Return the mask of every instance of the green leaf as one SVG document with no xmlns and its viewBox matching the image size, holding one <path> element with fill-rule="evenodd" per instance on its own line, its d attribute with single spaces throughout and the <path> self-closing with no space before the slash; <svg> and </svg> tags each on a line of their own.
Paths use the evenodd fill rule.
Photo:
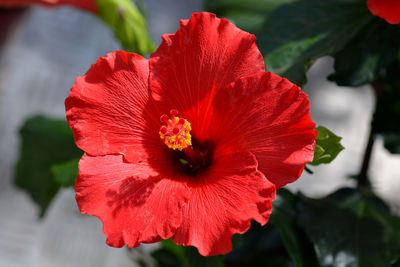
<svg viewBox="0 0 400 267">
<path fill-rule="evenodd" d="M 184 246 L 179 246 L 174 243 L 169 239 L 161 241 L 162 249 L 158 250 L 152 254 L 158 262 L 160 266 L 185 266 L 198 267 L 196 266 L 217 267 L 224 266 L 224 256 L 216 256 L 206 257 L 202 256 L 198 253 L 197 249 L 191 246 L 183 247 Z"/>
<path fill-rule="evenodd" d="M 400 133 L 398 132 L 396 133 L 387 133 L 383 134 L 384 140 L 384 145 L 387 150 L 392 153 L 400 154 Z"/>
<path fill-rule="evenodd" d="M 264 227 L 255 222 L 253 222 L 250 228 L 244 235 L 240 235 L 243 237 L 242 243 L 239 247 L 234 247 L 233 251 L 229 253 L 225 256 L 225 262 L 227 266 L 263 266 L 267 267 L 284 266 L 289 266 L 294 267 L 294 263 L 290 258 L 285 249 L 279 232 L 271 223 L 267 223 Z"/>
<path fill-rule="evenodd" d="M 195 267 L 223 267 L 224 265 L 224 256 L 213 256 L 207 257 L 201 256 L 198 252 L 196 248 L 189 246 L 188 247 L 184 247 L 185 258 L 187 259 L 188 266 Z"/>
<path fill-rule="evenodd" d="M 327 78 L 342 86 L 360 86 L 366 84 L 372 83 L 377 72 L 391 64 L 396 60 L 397 51 L 400 46 L 400 30 L 396 26 L 388 24 L 388 23 L 380 19 L 375 19 L 371 24 L 360 32 L 355 39 L 351 42 L 341 51 L 335 55 L 335 62 L 334 64 L 335 72 Z"/>
<path fill-rule="evenodd" d="M 392 153 L 400 153 L 400 81 L 399 77 L 400 69 L 400 59 L 385 70 L 387 71 L 378 78 L 374 83 L 377 93 L 377 100 L 376 109 L 373 118 L 372 126 L 377 134 L 383 135 L 384 141 L 384 146 Z"/>
<path fill-rule="evenodd" d="M 154 46 L 149 35 L 145 19 L 139 10 L 131 0 L 96 0 L 99 10 L 99 17 L 112 29 L 124 48 L 129 51 L 138 53 L 142 55 L 154 51 Z"/>
<path fill-rule="evenodd" d="M 284 0 L 280 1 L 272 0 L 205 0 L 205 7 L 207 10 L 215 12 L 219 14 L 226 11 L 233 10 L 250 10 L 254 12 L 265 14 L 270 12 L 274 9 L 281 5 L 289 2 L 293 2 L 295 0 Z"/>
<path fill-rule="evenodd" d="M 274 0 L 205 0 L 205 9 L 214 13 L 218 14 L 219 17 L 223 17 L 229 19 L 239 27 L 247 31 L 252 32 L 260 30 L 267 18 L 267 15 L 273 10 L 277 8 L 277 7 L 286 3 L 292 2 L 295 0 L 282 0 L 278 1 Z"/>
<path fill-rule="evenodd" d="M 232 238 L 232 242 L 233 250 L 242 246 L 243 244 L 244 238 L 242 234 L 235 234 Z"/>
<path fill-rule="evenodd" d="M 52 165 L 51 167 L 51 171 L 54 181 L 59 184 L 65 187 L 73 187 L 76 179 L 79 173 L 78 165 L 80 158 L 76 158 L 69 161 L 57 164 Z"/>
<path fill-rule="evenodd" d="M 184 252 L 184 248 L 175 244 L 169 239 L 165 240 L 162 240 L 161 243 L 162 247 L 151 254 L 153 258 L 157 261 L 158 266 L 163 267 L 175 267 L 184 266 L 185 259 Z"/>
<path fill-rule="evenodd" d="M 162 240 L 161 243 L 163 248 L 171 252 L 175 255 L 181 260 L 183 261 L 185 257 L 184 253 L 184 248 L 183 246 L 179 246 L 174 243 L 169 239 L 165 240 Z"/>
<path fill-rule="evenodd" d="M 299 205 L 299 224 L 304 230 L 309 239 L 313 241 L 318 260 L 320 266 L 391 266 L 400 256 L 400 244 L 398 241 L 400 237 L 400 218 L 394 217 L 390 215 L 389 210 L 379 199 L 373 196 L 363 196 L 357 191 L 353 189 L 343 189 L 323 199 L 310 199 L 302 196 L 302 201 Z"/>
<path fill-rule="evenodd" d="M 161 248 L 151 253 L 152 258 L 156 259 L 157 265 L 157 266 L 162 267 L 180 267 L 184 266 L 183 261 L 178 258 L 174 253 L 164 248 Z"/>
<path fill-rule="evenodd" d="M 313 161 L 308 164 L 314 165 L 325 164 L 329 163 L 335 159 L 339 152 L 345 148 L 340 144 L 341 137 L 337 136 L 329 130 L 322 126 L 320 126 L 315 129 L 319 132 L 316 140 L 316 144 L 314 153 L 314 157 Z"/>
<path fill-rule="evenodd" d="M 391 25 L 380 19 L 371 15 L 364 1 L 358 0 L 305 0 L 299 1 L 287 0 L 283 1 L 267 0 L 258 1 L 254 0 L 206 0 L 206 9 L 216 13 L 233 21 L 238 27 L 256 34 L 258 38 L 257 42 L 265 57 L 267 69 L 288 78 L 295 83 L 301 84 L 305 82 L 305 72 L 317 58 L 328 55 L 335 57 L 335 73 L 329 76 L 330 80 L 335 81 L 338 85 L 351 86 L 358 86 L 372 82 L 377 71 L 392 63 L 399 54 L 400 32 L 396 25 Z"/>
<path fill-rule="evenodd" d="M 277 196 L 273 204 L 273 211 L 269 223 L 273 224 L 278 230 L 290 257 L 298 267 L 316 266 L 316 256 L 311 243 L 306 237 L 304 233 L 296 224 L 297 213 L 296 210 L 296 205 L 299 200 L 297 196 L 294 195 L 289 191 L 285 189 L 281 189 L 277 191 Z"/>
<path fill-rule="evenodd" d="M 258 39 L 257 42 L 265 59 L 266 65 L 268 70 L 287 78 L 293 82 L 299 84 L 305 83 L 306 79 L 305 73 L 307 70 L 316 59 L 328 55 L 334 55 L 341 51 L 344 47 L 356 37 L 362 29 L 368 25 L 374 18 L 370 13 L 364 1 L 358 0 L 301 0 L 281 6 L 272 12 L 269 16 L 261 32 L 257 34 Z"/>
<path fill-rule="evenodd" d="M 36 116 L 27 120 L 20 130 L 21 140 L 21 146 L 19 158 L 16 166 L 14 180 L 16 186 L 27 192 L 40 209 L 40 216 L 43 216 L 46 210 L 59 189 L 60 185 L 53 180 L 50 169 L 52 165 L 66 161 L 81 156 L 82 152 L 75 146 L 72 132 L 64 120 L 51 119 L 43 116 Z"/>
</svg>

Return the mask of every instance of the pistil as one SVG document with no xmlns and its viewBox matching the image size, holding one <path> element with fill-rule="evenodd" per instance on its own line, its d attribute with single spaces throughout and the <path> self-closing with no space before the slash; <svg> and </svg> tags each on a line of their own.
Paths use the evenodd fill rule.
<svg viewBox="0 0 400 267">
<path fill-rule="evenodd" d="M 160 119 L 163 125 L 160 127 L 159 134 L 162 141 L 166 144 L 168 148 L 175 150 L 183 150 L 190 147 L 192 145 L 190 132 L 191 130 L 191 125 L 186 119 L 178 117 L 178 111 L 174 109 L 170 111 L 170 116 L 166 115 L 167 114 L 162 115 Z"/>
</svg>

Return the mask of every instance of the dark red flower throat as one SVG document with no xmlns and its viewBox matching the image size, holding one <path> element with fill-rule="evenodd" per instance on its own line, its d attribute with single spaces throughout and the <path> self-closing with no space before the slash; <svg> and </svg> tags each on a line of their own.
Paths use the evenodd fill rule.
<svg viewBox="0 0 400 267">
<path fill-rule="evenodd" d="M 208 141 L 204 142 L 200 142 L 190 133 L 191 129 L 191 123 L 184 118 L 178 116 L 179 112 L 173 108 L 170 112 L 170 116 L 164 114 L 160 117 L 161 125 L 159 132 L 160 137 L 169 149 L 170 147 L 171 158 L 174 163 L 181 167 L 184 173 L 188 175 L 193 176 L 205 170 L 210 166 L 212 159 L 212 154 L 214 146 L 213 143 Z"/>
</svg>

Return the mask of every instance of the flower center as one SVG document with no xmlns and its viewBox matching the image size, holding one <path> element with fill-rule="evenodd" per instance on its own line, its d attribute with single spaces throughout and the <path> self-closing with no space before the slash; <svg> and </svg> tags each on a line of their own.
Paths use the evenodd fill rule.
<svg viewBox="0 0 400 267">
<path fill-rule="evenodd" d="M 162 124 L 159 131 L 160 138 L 170 150 L 169 150 L 168 154 L 173 163 L 181 167 L 184 173 L 190 176 L 194 176 L 208 169 L 211 164 L 214 147 L 213 143 L 203 140 L 200 142 L 196 137 L 191 135 L 191 124 L 185 119 L 178 116 L 178 111 L 174 109 L 170 111 L 170 115 L 163 114 L 160 119 Z"/>
<path fill-rule="evenodd" d="M 166 115 L 167 114 L 162 115 L 160 119 L 163 125 L 160 127 L 159 134 L 162 141 L 166 144 L 168 148 L 175 149 L 182 150 L 192 145 L 190 132 L 191 130 L 191 125 L 186 119 L 178 117 L 178 111 L 174 109 L 170 111 L 170 116 Z"/>
</svg>

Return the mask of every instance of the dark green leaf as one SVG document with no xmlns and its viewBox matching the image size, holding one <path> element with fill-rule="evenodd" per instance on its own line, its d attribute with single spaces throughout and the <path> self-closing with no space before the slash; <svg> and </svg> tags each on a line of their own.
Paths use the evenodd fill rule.
<svg viewBox="0 0 400 267">
<path fill-rule="evenodd" d="M 143 55 L 154 50 L 154 46 L 149 35 L 145 19 L 139 10 L 131 0 L 96 0 L 99 10 L 99 16 L 105 23 L 111 27 L 124 48 L 129 51 L 138 53 Z"/>
<path fill-rule="evenodd" d="M 389 150 L 392 153 L 400 154 L 400 133 L 386 133 L 382 136 L 384 136 L 384 144 L 385 148 Z M 399 118 L 400 120 L 400 117 Z"/>
<path fill-rule="evenodd" d="M 385 70 L 387 71 L 374 82 L 374 86 L 377 92 L 377 103 L 372 125 L 377 134 L 381 134 L 384 138 L 384 145 L 391 153 L 400 153 L 400 81 L 399 77 L 400 69 L 400 59 Z"/>
<path fill-rule="evenodd" d="M 243 235 L 243 239 L 242 244 L 238 247 L 234 248 L 232 252 L 226 255 L 226 261 L 229 265 L 240 266 L 244 265 L 249 266 L 253 266 L 255 262 L 262 261 L 262 258 L 266 257 L 270 259 L 272 255 L 275 255 L 277 260 L 281 259 L 287 262 L 291 262 L 285 251 L 283 245 L 280 235 L 276 228 L 272 227 L 272 224 L 268 224 L 264 226 L 262 226 L 257 223 L 253 222 L 249 230 Z M 265 264 L 262 266 L 271 266 Z M 252 263 L 253 265 L 249 264 Z"/>
<path fill-rule="evenodd" d="M 184 248 L 183 246 L 179 246 L 174 243 L 169 239 L 165 240 L 162 240 L 161 243 L 163 248 L 173 253 L 178 258 L 183 261 L 184 259 Z"/>
<path fill-rule="evenodd" d="M 281 6 L 272 12 L 269 16 L 261 32 L 257 34 L 258 40 L 258 44 L 265 58 L 267 69 L 281 75 L 298 84 L 303 84 L 305 81 L 305 72 L 317 58 L 328 55 L 334 55 L 339 52 L 358 35 L 361 30 L 368 25 L 374 18 L 369 11 L 364 1 L 358 0 L 302 0 Z"/>
<path fill-rule="evenodd" d="M 305 72 L 315 59 L 328 55 L 335 57 L 335 72 L 328 78 L 340 85 L 351 86 L 358 86 L 372 82 L 375 76 L 375 72 L 393 62 L 398 52 L 400 37 L 400 31 L 396 25 L 391 25 L 382 20 L 371 15 L 364 1 L 358 0 L 305 0 L 299 1 L 287 0 L 283 1 L 267 0 L 258 1 L 234 0 L 207 0 L 206 9 L 216 13 L 233 21 L 239 27 L 256 34 L 258 38 L 257 42 L 265 57 L 267 69 L 287 77 L 294 82 L 300 84 L 305 82 Z"/>
<path fill-rule="evenodd" d="M 314 251 L 312 245 L 306 237 L 304 233 L 296 224 L 296 220 L 297 214 L 296 209 L 296 205 L 299 199 L 289 191 L 281 188 L 277 193 L 277 197 L 273 203 L 273 211 L 269 223 L 273 224 L 277 228 L 280 233 L 285 246 L 290 256 L 296 265 L 300 267 L 315 266 L 317 265 L 316 256 Z"/>
<path fill-rule="evenodd" d="M 188 266 L 195 267 L 223 267 L 224 265 L 224 257 L 222 256 L 216 256 L 204 257 L 199 254 L 196 248 L 189 246 L 188 247 L 184 247 L 184 249 L 185 257 L 188 263 Z"/>
<path fill-rule="evenodd" d="M 232 242 L 233 250 L 242 246 L 243 245 L 243 241 L 244 239 L 242 234 L 235 234 L 232 238 Z"/>
<path fill-rule="evenodd" d="M 341 137 L 335 135 L 329 130 L 322 126 L 315 128 L 318 132 L 314 154 L 314 160 L 309 164 L 314 165 L 318 165 L 324 163 L 329 163 L 335 159 L 339 152 L 345 148 L 340 144 Z"/>
<path fill-rule="evenodd" d="M 183 266 L 183 261 L 177 257 L 174 253 L 167 249 L 163 248 L 162 248 L 153 252 L 151 255 L 157 262 L 157 265 L 160 267 L 178 267 Z"/>
<path fill-rule="evenodd" d="M 65 187 L 70 187 L 74 186 L 75 180 L 77 177 L 79 173 L 78 165 L 79 161 L 79 158 L 77 158 L 69 161 L 57 164 L 52 165 L 51 167 L 51 171 L 54 181 L 59 184 Z"/>
<path fill-rule="evenodd" d="M 388 24 L 388 23 L 380 19 L 375 19 L 371 24 L 359 33 L 355 39 L 351 42 L 341 51 L 335 56 L 335 64 L 334 62 L 335 73 L 329 76 L 330 80 L 335 81 L 338 85 L 345 86 L 360 86 L 365 84 L 372 83 L 375 78 L 375 74 L 381 69 L 391 64 L 396 60 L 396 56 L 398 49 L 400 46 L 400 30 L 396 26 Z"/>
<path fill-rule="evenodd" d="M 228 10 L 250 10 L 254 12 L 262 13 L 263 14 L 267 14 L 274 9 L 279 6 L 285 3 L 292 2 L 295 0 L 284 0 L 280 1 L 272 0 L 205 0 L 205 7 L 207 10 L 215 12 L 219 14 Z"/>
<path fill-rule="evenodd" d="M 72 133 L 65 120 L 50 119 L 43 116 L 36 116 L 27 120 L 21 129 L 21 147 L 19 159 L 16 166 L 14 181 L 17 186 L 27 192 L 33 200 L 40 208 L 40 214 L 42 217 L 58 190 L 60 185 L 53 180 L 50 170 L 50 166 L 81 156 L 82 152 L 75 146 Z"/>
<path fill-rule="evenodd" d="M 247 31 L 253 32 L 260 30 L 262 26 L 265 22 L 269 13 L 277 7 L 286 3 L 292 2 L 295 0 L 282 0 L 278 1 L 274 0 L 205 0 L 205 6 L 206 10 L 216 13 L 219 17 L 223 17 L 229 19 L 239 27 Z"/>
<path fill-rule="evenodd" d="M 207 257 L 201 256 L 198 252 L 196 248 L 190 246 L 186 247 L 175 245 L 170 239 L 161 241 L 162 249 L 155 254 L 153 252 L 153 255 L 161 266 L 174 266 L 168 264 L 175 262 L 176 266 L 185 266 L 195 267 L 200 266 L 213 267 L 217 267 L 224 266 L 224 256 L 215 256 Z M 179 265 L 178 262 L 181 264 Z"/>
<path fill-rule="evenodd" d="M 400 244 L 398 241 L 400 237 L 400 219 L 392 216 L 388 213 L 388 209 L 375 197 L 363 197 L 357 190 L 345 189 L 323 199 L 310 199 L 302 196 L 302 201 L 299 206 L 299 224 L 305 231 L 308 237 L 314 244 L 319 264 L 323 266 L 389 266 L 399 258 L 400 254 Z"/>
</svg>

